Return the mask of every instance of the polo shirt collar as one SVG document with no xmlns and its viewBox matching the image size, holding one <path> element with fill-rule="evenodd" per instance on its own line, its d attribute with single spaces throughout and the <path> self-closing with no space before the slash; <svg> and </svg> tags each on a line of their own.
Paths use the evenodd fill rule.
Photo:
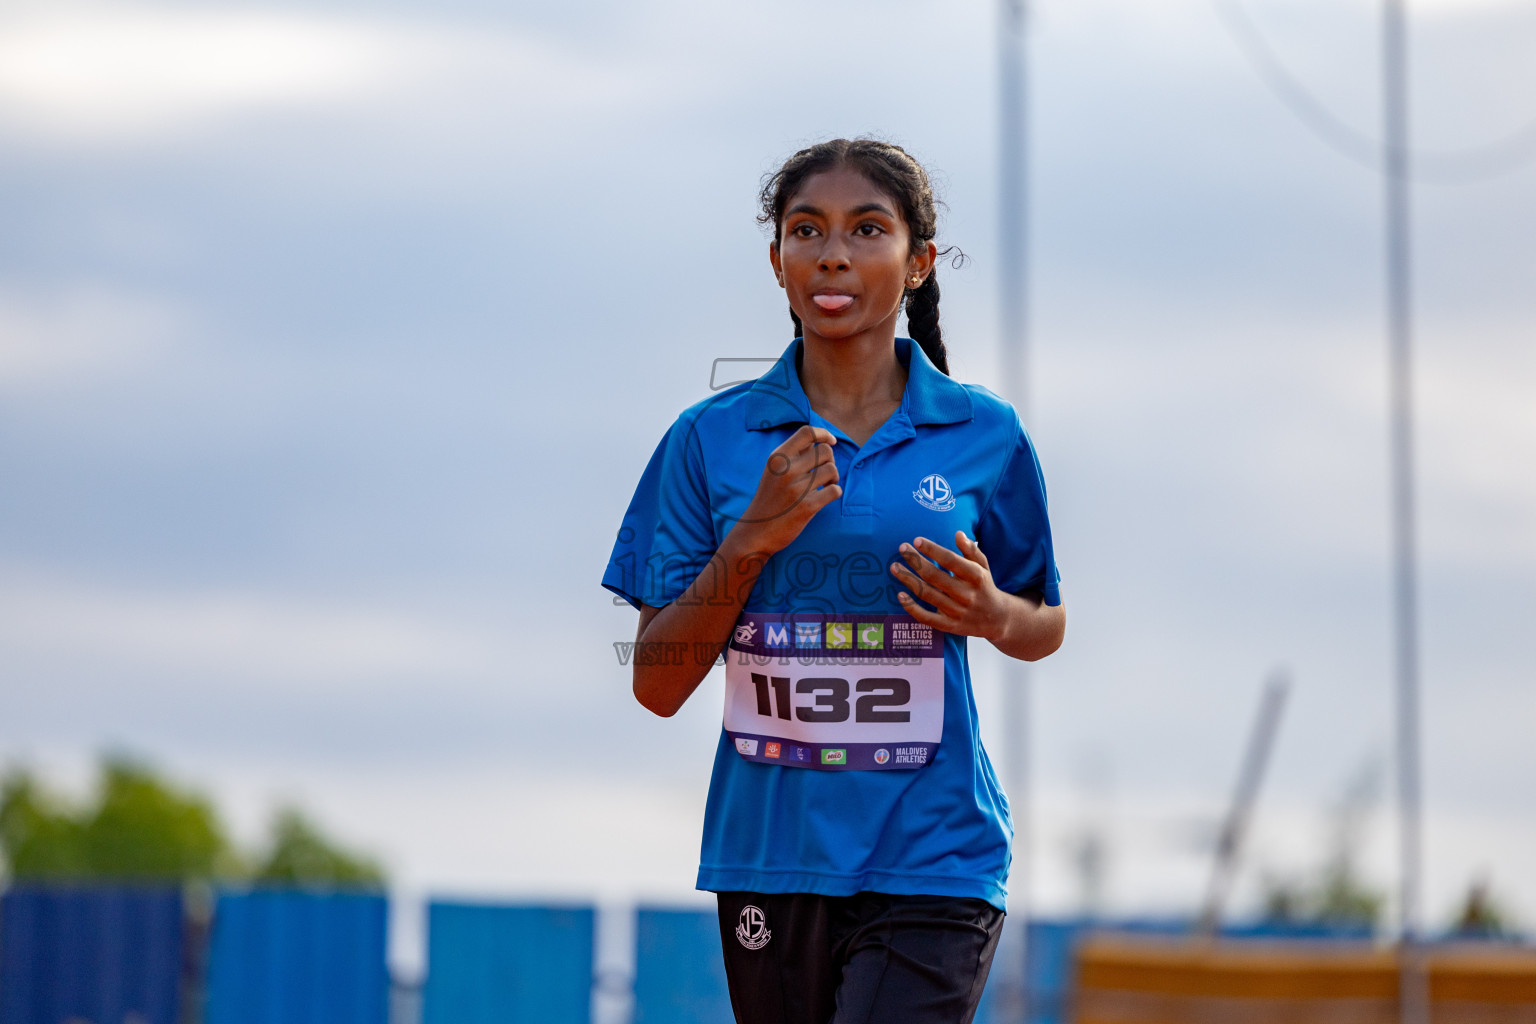
<svg viewBox="0 0 1536 1024">
<path fill-rule="evenodd" d="M 901 405 L 913 425 L 958 423 L 970 420 L 973 416 L 971 395 L 963 386 L 936 368 L 919 345 L 906 338 L 895 338 L 896 356 L 908 369 L 908 377 Z M 771 369 L 755 381 L 747 394 L 745 404 L 745 424 L 748 429 L 765 429 L 810 422 L 810 406 L 798 377 L 796 358 L 803 340 L 796 337 Z"/>
</svg>

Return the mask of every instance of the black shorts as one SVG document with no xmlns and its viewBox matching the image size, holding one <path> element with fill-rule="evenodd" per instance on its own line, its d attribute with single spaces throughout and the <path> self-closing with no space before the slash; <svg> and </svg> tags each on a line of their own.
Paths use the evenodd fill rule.
<svg viewBox="0 0 1536 1024">
<path fill-rule="evenodd" d="M 719 920 L 729 992 L 737 1024 L 969 1024 L 975 1014 L 1002 928 L 1004 913 L 980 899 L 931 896 L 905 896 L 865 892 L 843 898 L 802 893 L 776 894 L 724 892 L 718 894 Z"/>
</svg>

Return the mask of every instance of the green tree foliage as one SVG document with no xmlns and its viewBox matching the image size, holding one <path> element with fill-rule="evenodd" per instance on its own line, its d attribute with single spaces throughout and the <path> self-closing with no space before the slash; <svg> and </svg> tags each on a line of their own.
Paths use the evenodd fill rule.
<svg viewBox="0 0 1536 1024">
<path fill-rule="evenodd" d="M 142 766 L 123 760 L 109 760 L 103 767 L 99 804 L 82 831 L 88 860 L 100 876 L 132 879 L 206 878 L 214 876 L 231 850 L 210 803 L 199 795 L 177 791 Z"/>
<path fill-rule="evenodd" d="M 17 878 L 77 877 L 91 874 L 81 824 L 69 815 L 24 772 L 12 772 L 0 784 L 0 849 L 10 874 Z"/>
<path fill-rule="evenodd" d="M 75 810 L 45 792 L 27 772 L 13 772 L 0 787 L 0 847 L 12 878 L 23 879 L 104 878 L 126 880 L 212 878 L 230 850 L 210 803 L 198 795 L 180 791 L 154 776 L 147 768 L 126 758 L 109 758 L 103 763 L 97 799 L 92 807 Z"/>
<path fill-rule="evenodd" d="M 377 864 L 364 857 L 339 849 L 296 809 L 288 808 L 279 812 L 272 825 L 273 838 L 271 851 L 254 876 L 258 882 L 280 884 L 320 884 L 339 887 L 380 888 L 383 884 L 383 874 Z"/>
<path fill-rule="evenodd" d="M 212 804 L 205 797 L 173 786 L 139 762 L 121 756 L 104 759 L 94 801 L 78 808 L 46 791 L 28 771 L 9 772 L 0 783 L 0 864 L 16 880 L 240 880 L 252 877 L 245 861 L 228 841 Z M 281 811 L 273 821 L 270 848 L 254 873 L 255 882 L 377 888 L 383 885 L 383 872 L 368 858 L 338 848 L 298 811 Z"/>
<path fill-rule="evenodd" d="M 1375 927 L 1385 906 L 1385 896 L 1362 877 L 1359 862 L 1369 818 L 1377 803 L 1380 787 L 1380 766 L 1371 760 L 1350 778 L 1339 801 L 1330 812 L 1328 849 L 1323 864 L 1312 878 L 1266 876 L 1263 882 L 1264 917 L 1278 923 L 1317 923 L 1331 925 Z"/>
<path fill-rule="evenodd" d="M 1506 938 L 1511 936 L 1515 931 L 1510 913 L 1493 893 L 1488 879 L 1480 876 L 1473 880 L 1462 903 L 1453 920 L 1451 928 L 1453 934 L 1465 938 Z"/>
<path fill-rule="evenodd" d="M 1380 918 L 1385 902 L 1384 893 L 1366 884 L 1350 859 L 1339 857 L 1325 865 L 1317 895 L 1316 918 L 1324 923 L 1361 925 L 1374 927 Z"/>
<path fill-rule="evenodd" d="M 1266 921 L 1284 924 L 1317 924 L 1374 927 L 1379 920 L 1385 900 L 1381 892 L 1367 885 L 1351 871 L 1341 869 L 1337 863 L 1326 866 L 1315 881 L 1267 876 L 1263 882 L 1263 916 Z"/>
</svg>

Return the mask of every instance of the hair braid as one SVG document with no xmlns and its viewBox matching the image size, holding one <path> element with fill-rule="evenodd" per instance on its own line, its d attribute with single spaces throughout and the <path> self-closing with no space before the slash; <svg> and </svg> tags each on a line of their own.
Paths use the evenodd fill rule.
<svg viewBox="0 0 1536 1024">
<path fill-rule="evenodd" d="M 920 286 L 905 293 L 905 306 L 910 334 L 936 368 L 948 376 L 949 370 L 946 347 L 943 341 L 939 320 L 939 308 L 940 290 L 937 280 L 936 271 L 931 271 Z"/>
</svg>

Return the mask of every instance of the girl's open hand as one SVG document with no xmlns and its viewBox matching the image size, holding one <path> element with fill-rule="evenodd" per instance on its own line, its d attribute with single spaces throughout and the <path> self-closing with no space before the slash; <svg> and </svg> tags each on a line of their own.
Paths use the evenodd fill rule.
<svg viewBox="0 0 1536 1024">
<path fill-rule="evenodd" d="M 960 554 L 919 536 L 912 544 L 901 544 L 900 552 L 906 563 L 892 563 L 891 572 L 913 592 L 899 592 L 899 599 L 905 612 L 917 620 L 949 633 L 997 640 L 1007 629 L 1009 608 L 1006 595 L 995 586 L 986 555 L 962 530 L 954 534 Z M 934 611 L 924 607 L 919 601 L 933 606 Z"/>
</svg>

